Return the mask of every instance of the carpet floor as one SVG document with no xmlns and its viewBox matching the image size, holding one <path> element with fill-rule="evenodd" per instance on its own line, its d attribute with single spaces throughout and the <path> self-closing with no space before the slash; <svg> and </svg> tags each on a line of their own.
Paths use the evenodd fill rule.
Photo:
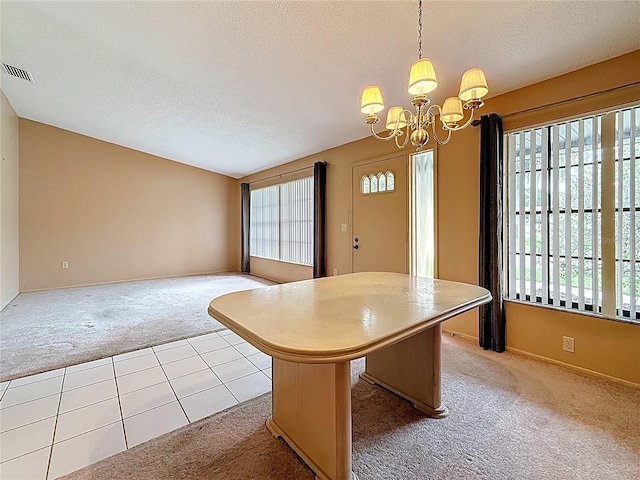
<svg viewBox="0 0 640 480">
<path fill-rule="evenodd" d="M 21 294 L 0 312 L 0 381 L 8 380 L 181 339 L 208 333 L 225 328 L 206 313 L 208 305 L 213 298 L 231 292 L 266 286 L 274 283 L 257 277 L 233 273 L 171 278 L 26 293 Z"/>
<path fill-rule="evenodd" d="M 593 377 L 538 360 L 510 353 L 498 354 L 481 350 L 476 344 L 457 338 L 445 337 L 443 344 L 443 398 L 450 411 L 449 417 L 439 420 L 427 418 L 408 403 L 392 393 L 357 379 L 364 366 L 363 360 L 352 361 L 353 471 L 362 479 L 609 479 L 640 479 L 640 390 Z M 271 436 L 264 424 L 270 413 L 272 394 L 266 394 L 165 435 L 66 476 L 65 480 L 222 479 L 313 479 L 313 473 L 282 441 Z"/>
</svg>

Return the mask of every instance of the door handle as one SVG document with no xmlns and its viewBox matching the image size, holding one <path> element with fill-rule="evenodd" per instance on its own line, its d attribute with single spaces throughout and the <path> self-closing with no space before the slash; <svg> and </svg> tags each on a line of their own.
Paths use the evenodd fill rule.
<svg viewBox="0 0 640 480">
<path fill-rule="evenodd" d="M 353 244 L 353 249 L 357 250 L 358 248 L 359 250 L 359 245 L 355 244 L 354 246 Z"/>
</svg>

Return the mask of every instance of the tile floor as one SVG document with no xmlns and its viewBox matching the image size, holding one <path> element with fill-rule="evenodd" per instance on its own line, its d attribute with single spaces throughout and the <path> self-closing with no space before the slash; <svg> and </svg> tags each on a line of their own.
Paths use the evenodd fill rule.
<svg viewBox="0 0 640 480">
<path fill-rule="evenodd" d="M 0 479 L 5 480 L 42 480 L 53 479 L 132 447 L 175 429 L 271 390 L 271 358 L 228 330 L 178 341 L 14 380 L 0 384 Z"/>
</svg>

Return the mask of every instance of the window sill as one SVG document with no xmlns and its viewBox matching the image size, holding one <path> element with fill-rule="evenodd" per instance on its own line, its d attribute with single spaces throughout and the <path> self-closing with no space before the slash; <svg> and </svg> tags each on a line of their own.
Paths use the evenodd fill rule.
<svg viewBox="0 0 640 480">
<path fill-rule="evenodd" d="M 586 316 L 596 318 L 603 320 L 612 321 L 620 323 L 640 326 L 640 321 L 629 319 L 609 316 L 597 313 L 572 309 L 568 309 L 551 305 L 546 305 L 513 299 L 508 299 L 506 298 L 502 301 L 520 305 L 524 305 L 536 308 L 546 309 L 575 315 Z"/>
</svg>

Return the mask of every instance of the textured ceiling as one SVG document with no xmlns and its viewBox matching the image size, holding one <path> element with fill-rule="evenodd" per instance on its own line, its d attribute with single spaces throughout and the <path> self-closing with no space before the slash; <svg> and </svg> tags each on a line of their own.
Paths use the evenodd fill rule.
<svg viewBox="0 0 640 480">
<path fill-rule="evenodd" d="M 380 84 L 386 104 L 410 104 L 406 86 L 409 66 L 416 59 L 416 2 L 333 1 L 211 2 L 43 2 L 1 1 L 1 60 L 32 72 L 35 85 L 2 73 L 2 88 L 19 116 L 227 175 L 238 177 L 364 137 L 368 131 L 359 110 L 359 95 L 363 85 Z M 432 96 L 437 102 L 457 93 L 459 78 L 466 69 L 480 65 L 485 71 L 492 96 L 639 49 L 640 2 L 424 2 L 424 55 L 433 61 L 440 84 Z"/>
</svg>

